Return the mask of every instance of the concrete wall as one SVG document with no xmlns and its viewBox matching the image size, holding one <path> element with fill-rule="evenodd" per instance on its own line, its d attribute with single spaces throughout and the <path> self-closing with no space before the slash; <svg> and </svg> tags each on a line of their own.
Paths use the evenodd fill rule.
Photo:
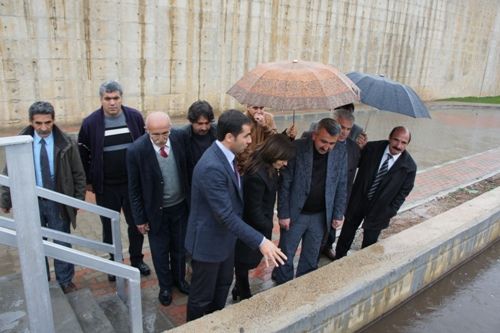
<svg viewBox="0 0 500 333">
<path fill-rule="evenodd" d="M 358 70 L 385 75 L 413 86 L 426 99 L 470 95 L 500 95 L 500 8 L 496 0 L 437 1 L 433 0 L 368 0 L 348 1 L 312 0 L 307 1 L 289 0 L 204 1 L 200 0 L 43 0 L 0 0 L 0 126 L 24 124 L 27 118 L 26 110 L 34 100 L 43 99 L 55 103 L 59 122 L 76 122 L 99 105 L 97 94 L 99 84 L 106 79 L 119 79 L 125 87 L 125 102 L 144 111 L 166 110 L 171 114 L 182 114 L 193 101 L 199 98 L 208 100 L 218 109 L 237 105 L 225 92 L 243 73 L 262 62 L 297 58 L 332 64 L 344 71 Z"/>
<path fill-rule="evenodd" d="M 305 276 L 258 294 L 247 300 L 177 328 L 172 332 L 354 332 L 388 311 L 445 274 L 451 269 L 469 258 L 500 238 L 500 187 L 455 208 L 367 248 L 317 270 Z"/>
</svg>

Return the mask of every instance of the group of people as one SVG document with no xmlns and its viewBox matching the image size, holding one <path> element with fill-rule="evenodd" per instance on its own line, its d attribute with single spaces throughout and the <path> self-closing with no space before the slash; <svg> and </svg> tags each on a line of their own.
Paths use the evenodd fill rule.
<svg viewBox="0 0 500 333">
<path fill-rule="evenodd" d="M 416 165 L 406 148 L 411 139 L 410 131 L 403 126 L 394 127 L 387 140 L 367 142 L 366 134 L 355 124 L 352 104 L 335 109 L 334 117 L 322 119 L 295 141 L 296 129 L 293 125 L 279 134 L 272 115 L 259 106 L 248 105 L 246 111 L 228 110 L 220 115 L 215 125 L 213 108 L 205 101 L 197 101 L 190 106 L 187 117 L 190 123 L 182 128 L 173 128 L 169 116 L 163 112 L 151 112 L 144 121 L 139 111 L 122 105 L 123 89 L 117 81 L 106 81 L 99 88 L 101 107 L 84 119 L 76 142 L 55 125 L 54 107 L 48 102 L 36 102 L 29 109 L 29 125 L 20 133 L 33 136 L 34 165 L 37 185 L 84 200 L 86 191 L 94 192 L 97 204 L 124 213 L 128 229 L 130 263 L 144 275 L 149 275 L 151 270 L 143 260 L 142 248 L 145 234 L 149 239 L 152 258 L 159 285 L 159 302 L 167 307 L 172 301 L 172 288 L 188 295 L 187 320 L 193 320 L 224 307 L 233 281 L 236 276 L 232 296 L 234 300 L 252 297 L 247 273 L 264 259 L 266 265 L 274 265 L 273 278 L 279 285 L 316 269 L 321 252 L 333 260 L 346 256 L 359 226 L 363 221 L 364 236 L 362 246 L 366 247 L 376 242 L 382 229 L 386 228 L 412 189 L 416 173 Z M 70 233 L 70 223 L 75 227 L 76 210 L 40 197 L 39 203 L 42 226 Z M 73 265 L 55 260 L 55 276 L 65 293 L 75 290 Z M 276 200 L 280 230 L 278 247 L 271 240 Z M 101 217 L 104 243 L 112 243 L 111 221 Z M 5 213 L 11 206 L 8 188 L 3 188 L 0 205 Z M 191 257 L 192 276 L 190 284 L 185 279 L 186 257 Z M 293 258 L 301 241 L 302 245 L 298 266 L 294 275 Z M 334 252 L 335 230 L 343 227 Z"/>
</svg>

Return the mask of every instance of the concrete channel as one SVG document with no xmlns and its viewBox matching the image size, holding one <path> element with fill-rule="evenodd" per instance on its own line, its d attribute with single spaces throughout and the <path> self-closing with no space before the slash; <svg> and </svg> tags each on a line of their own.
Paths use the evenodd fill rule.
<svg viewBox="0 0 500 333">
<path fill-rule="evenodd" d="M 397 306 L 446 274 L 451 270 L 496 241 L 500 236 L 500 187 L 459 206 L 356 253 L 283 285 L 256 295 L 252 298 L 177 328 L 173 332 L 213 331 L 225 332 L 355 332 Z"/>
</svg>

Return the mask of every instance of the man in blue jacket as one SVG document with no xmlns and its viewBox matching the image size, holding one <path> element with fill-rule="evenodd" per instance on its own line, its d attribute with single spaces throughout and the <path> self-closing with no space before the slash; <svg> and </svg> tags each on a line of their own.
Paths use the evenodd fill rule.
<svg viewBox="0 0 500 333">
<path fill-rule="evenodd" d="M 129 201 L 126 162 L 126 152 L 128 147 L 138 138 L 145 133 L 144 122 L 141 114 L 136 110 L 122 105 L 122 99 L 123 89 L 117 81 L 107 81 L 101 85 L 99 91 L 102 106 L 84 119 L 79 132 L 78 141 L 81 159 L 85 169 L 87 182 L 87 190 L 95 193 L 97 204 L 104 207 L 117 211 L 123 210 L 128 227 L 130 261 L 132 266 L 138 268 L 142 275 L 150 275 L 150 268 L 143 261 L 142 247 L 144 237 L 138 230 L 134 222 Z M 111 221 L 107 218 L 101 217 L 103 232 L 103 242 L 111 244 L 112 240 Z M 114 281 L 115 277 L 109 274 L 108 281 Z"/>
</svg>

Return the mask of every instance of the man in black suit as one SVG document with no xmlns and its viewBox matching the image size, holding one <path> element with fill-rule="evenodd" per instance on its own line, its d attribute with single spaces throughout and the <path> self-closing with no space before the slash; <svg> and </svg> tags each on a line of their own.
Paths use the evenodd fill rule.
<svg viewBox="0 0 500 333">
<path fill-rule="evenodd" d="M 391 218 L 396 215 L 399 209 L 414 186 L 417 167 L 411 155 L 405 150 L 411 139 L 411 133 L 406 127 L 398 126 L 391 131 L 388 140 L 368 142 L 361 153 L 358 172 L 353 187 L 347 210 L 344 224 L 336 248 L 336 259 L 344 257 L 350 248 L 354 239 L 357 228 L 363 221 L 363 238 L 362 247 L 364 248 L 377 242 L 381 230 L 388 226 Z"/>
<path fill-rule="evenodd" d="M 217 139 L 205 152 L 195 167 L 193 175 L 191 199 L 191 209 L 189 217 L 186 238 L 186 249 L 192 256 L 192 271 L 191 289 L 188 300 L 187 311 L 187 321 L 194 320 L 214 311 L 224 308 L 233 276 L 234 254 L 236 239 L 238 238 L 251 248 L 260 250 L 264 256 L 267 265 L 270 260 L 274 265 L 283 264 L 284 254 L 270 241 L 243 221 L 241 217 L 243 212 L 243 195 L 240 176 L 236 167 L 235 154 L 242 152 L 251 141 L 251 120 L 238 110 L 230 110 L 223 113 L 219 118 L 217 129 Z"/>
<path fill-rule="evenodd" d="M 360 153 L 360 148 L 356 141 L 350 137 L 350 134 L 354 124 L 355 118 L 351 109 L 343 107 L 335 109 L 334 118 L 340 125 L 341 129 L 337 142 L 338 145 L 345 145 L 347 154 L 347 173 L 346 196 L 346 202 L 349 202 L 349 200 L 361 152 Z M 331 260 L 335 260 L 335 253 L 332 247 L 333 243 L 335 242 L 336 232 L 335 228 L 331 228 L 325 244 L 322 249 L 322 253 Z"/>
<path fill-rule="evenodd" d="M 188 207 L 189 189 L 187 177 L 186 159 L 182 139 L 182 131 L 171 128 L 171 122 L 169 116 L 162 112 L 153 112 L 146 119 L 146 133 L 134 142 L 129 148 L 127 154 L 127 163 L 129 183 L 129 192 L 134 220 L 139 231 L 143 234 L 148 234 L 153 262 L 160 286 L 159 300 L 162 305 L 169 305 L 172 300 L 172 286 L 175 285 L 181 293 L 189 294 L 189 286 L 185 279 L 185 252 L 184 243 L 188 213 Z"/>
</svg>

